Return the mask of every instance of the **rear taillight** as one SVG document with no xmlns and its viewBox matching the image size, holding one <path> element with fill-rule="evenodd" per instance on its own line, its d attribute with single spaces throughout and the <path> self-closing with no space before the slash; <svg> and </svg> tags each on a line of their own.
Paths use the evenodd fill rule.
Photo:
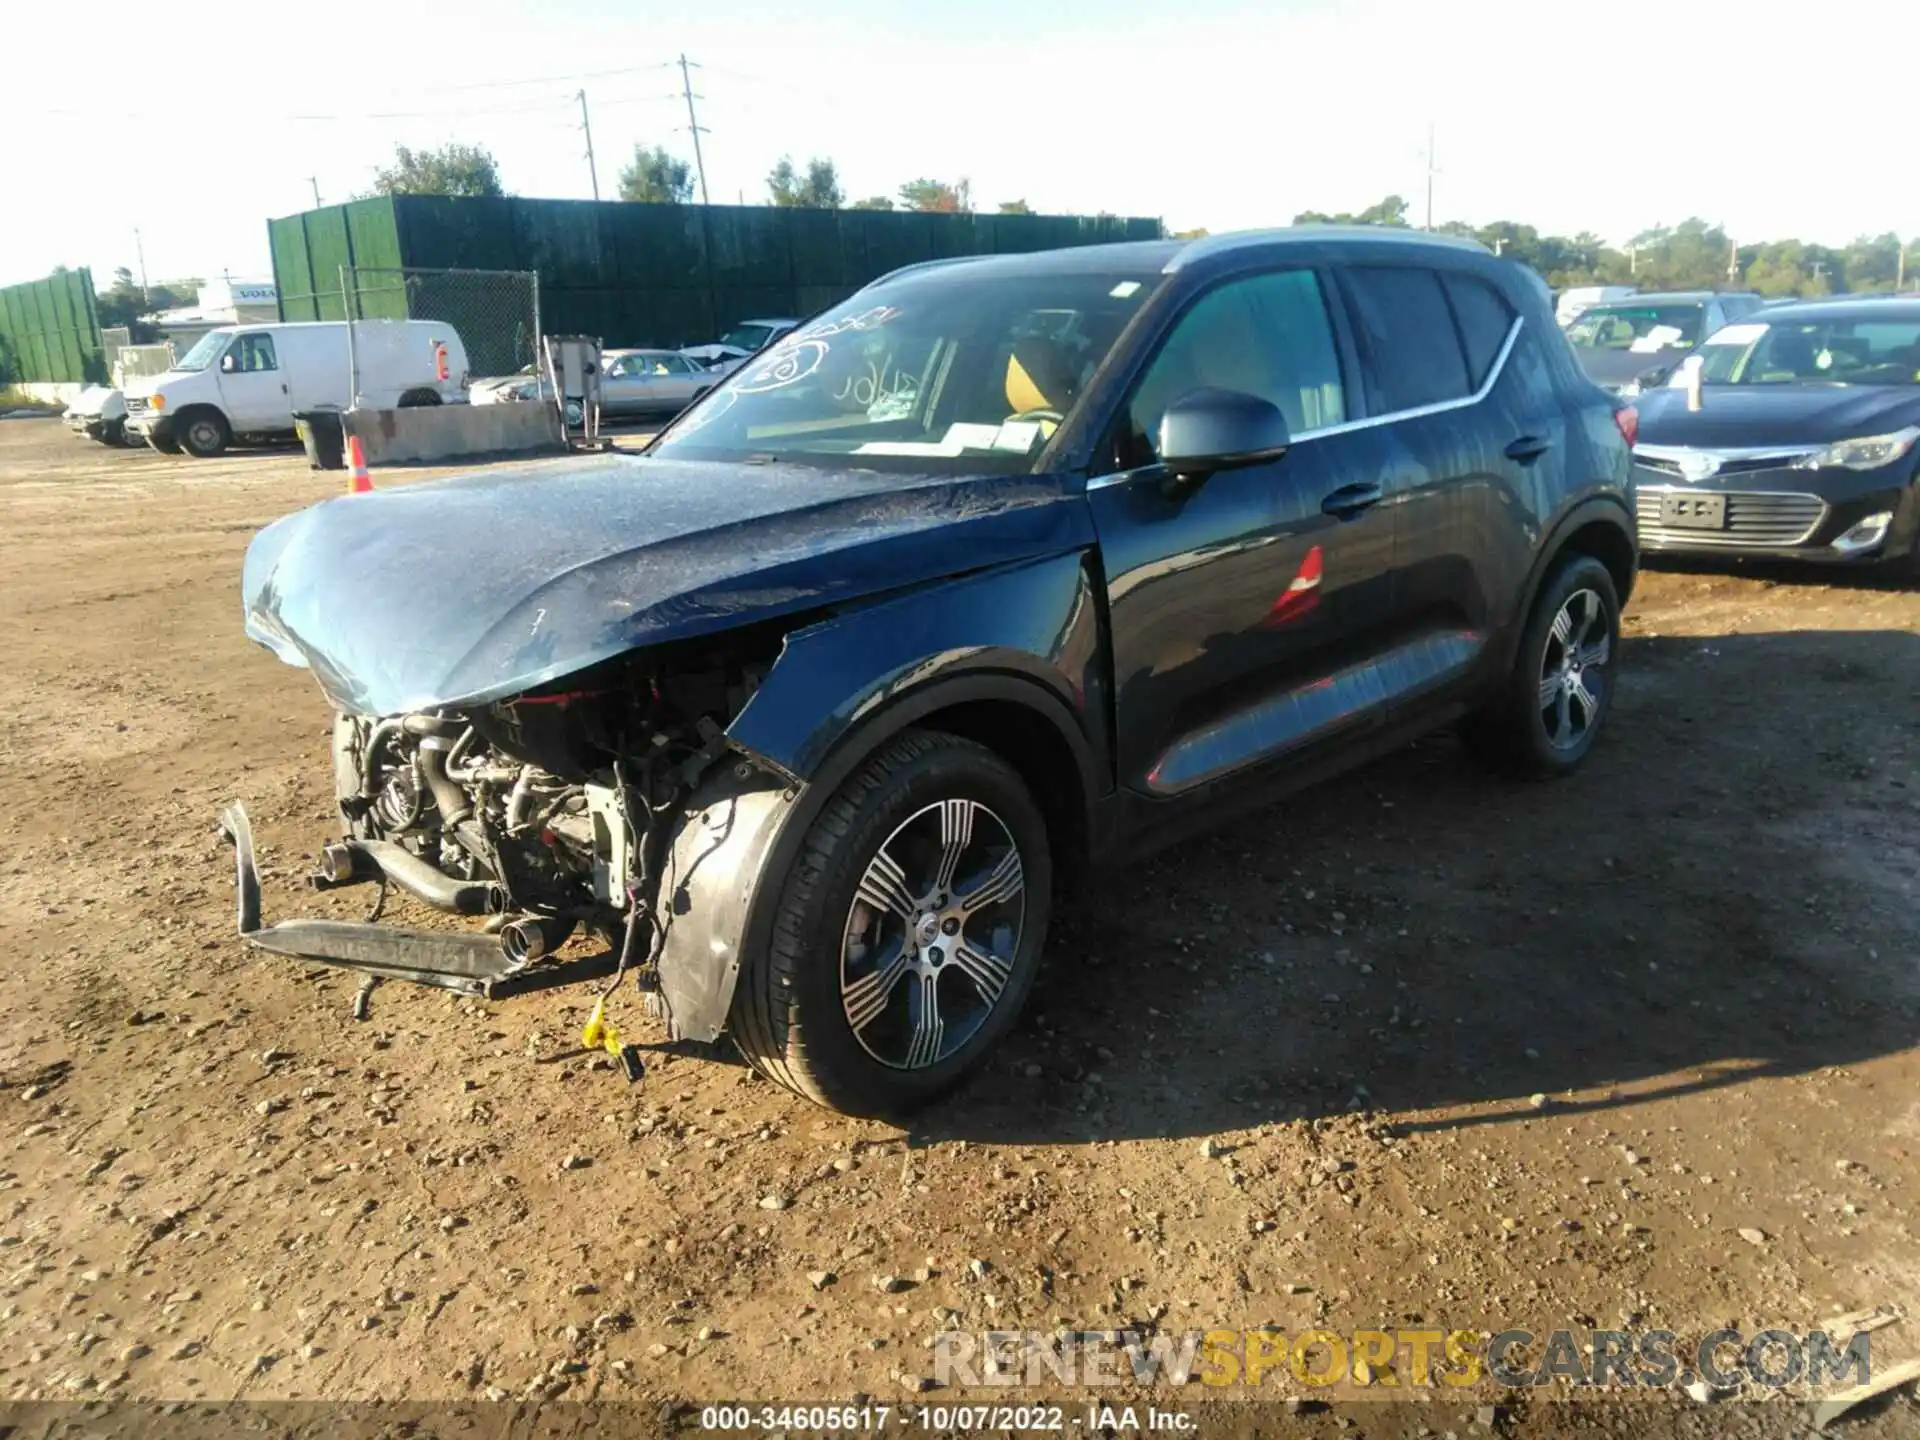
<svg viewBox="0 0 1920 1440">
<path fill-rule="evenodd" d="M 1637 442 L 1639 419 L 1637 408 L 1631 405 L 1615 410 L 1613 418 L 1624 441 L 1631 449 Z"/>
</svg>

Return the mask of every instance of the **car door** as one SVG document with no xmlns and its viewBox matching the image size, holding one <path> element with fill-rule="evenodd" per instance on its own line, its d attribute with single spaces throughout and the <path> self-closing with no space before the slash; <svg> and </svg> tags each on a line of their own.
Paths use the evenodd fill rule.
<svg viewBox="0 0 1920 1440">
<path fill-rule="evenodd" d="M 669 354 L 659 358 L 666 372 L 660 379 L 659 392 L 663 410 L 676 413 L 690 404 L 699 390 L 712 381 L 684 356 Z"/>
<path fill-rule="evenodd" d="M 1348 417 L 1349 380 L 1325 274 L 1302 267 L 1231 278 L 1198 295 L 1175 321 L 1123 406 L 1108 453 L 1113 469 L 1090 480 L 1088 493 L 1102 548 L 1111 625 L 1119 782 L 1157 800 L 1201 803 L 1223 782 L 1278 766 L 1377 718 L 1358 638 L 1369 629 L 1389 578 L 1393 533 L 1370 476 L 1351 469 L 1338 428 Z M 1205 386 L 1234 390 L 1271 400 L 1287 418 L 1294 442 L 1278 461 L 1213 474 L 1196 489 L 1170 493 L 1155 448 L 1160 414 L 1182 395 Z"/>
<path fill-rule="evenodd" d="M 1380 478 L 1393 521 L 1395 582 L 1375 639 L 1390 705 L 1405 709 L 1442 702 L 1452 691 L 1470 687 L 1524 577 L 1531 555 L 1532 525 L 1548 495 L 1558 493 L 1556 476 L 1565 450 L 1564 420 L 1544 370 L 1533 390 L 1515 373 L 1520 324 L 1515 308 L 1489 281 L 1469 273 L 1402 263 L 1342 267 L 1339 273 L 1364 376 L 1368 419 L 1350 434 L 1354 464 Z"/>
<path fill-rule="evenodd" d="M 265 332 L 241 332 L 222 358 L 219 382 L 222 404 L 232 430 L 238 434 L 288 430 L 293 427 L 292 406 L 285 375 L 281 371 L 273 335 Z"/>
</svg>

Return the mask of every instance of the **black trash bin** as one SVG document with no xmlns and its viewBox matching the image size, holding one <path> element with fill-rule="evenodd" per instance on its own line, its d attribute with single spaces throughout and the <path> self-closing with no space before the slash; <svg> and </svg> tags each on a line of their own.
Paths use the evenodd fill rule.
<svg viewBox="0 0 1920 1440">
<path fill-rule="evenodd" d="M 345 438 L 341 412 L 336 409 L 325 408 L 295 414 L 296 429 L 312 469 L 339 470 L 345 468 Z"/>
</svg>

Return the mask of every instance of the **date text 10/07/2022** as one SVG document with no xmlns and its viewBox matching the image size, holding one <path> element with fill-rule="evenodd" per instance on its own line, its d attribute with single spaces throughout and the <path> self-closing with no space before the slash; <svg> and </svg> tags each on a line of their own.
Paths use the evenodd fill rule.
<svg viewBox="0 0 1920 1440">
<path fill-rule="evenodd" d="M 1010 1431 L 1023 1432 L 1064 1431 L 1070 1422 L 1066 1408 L 1058 1405 L 922 1405 L 909 1410 L 883 1405 L 734 1405 L 708 1405 L 699 1412 L 702 1431 L 781 1431 L 805 1433 L 848 1433 L 884 1431 L 891 1425 L 934 1432 Z M 1182 1410 L 1148 1407 L 1092 1405 L 1086 1408 L 1084 1419 L 1072 1418 L 1087 1431 L 1193 1433 L 1196 1420 Z"/>
</svg>

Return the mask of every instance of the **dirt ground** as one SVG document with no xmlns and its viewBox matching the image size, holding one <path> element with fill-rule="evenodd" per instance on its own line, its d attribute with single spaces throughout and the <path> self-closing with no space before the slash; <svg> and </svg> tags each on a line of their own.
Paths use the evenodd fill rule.
<svg viewBox="0 0 1920 1440">
<path fill-rule="evenodd" d="M 350 977 L 244 951 L 234 935 L 230 853 L 213 831 L 220 806 L 244 798 L 263 850 L 268 914 L 353 913 L 365 898 L 307 896 L 299 883 L 332 828 L 326 709 L 311 680 L 243 639 L 236 588 L 244 545 L 261 525 L 339 488 L 288 453 L 195 461 L 93 447 L 44 420 L 0 424 L 0 953 L 0 1397 L 36 1399 L 709 1399 L 929 1401 L 930 1336 L 941 1329 L 1518 1328 L 1812 1329 L 1828 1316 L 1916 1299 L 1920 1128 L 1920 594 L 1864 579 L 1797 572 L 1648 572 L 1632 602 L 1610 735 L 1578 778 L 1529 788 L 1489 779 L 1441 736 L 1116 878 L 1065 908 L 1028 1018 L 987 1074 L 904 1131 L 827 1114 L 752 1076 L 726 1047 L 657 1054 L 637 1087 L 575 1047 L 588 1000 L 570 990 L 494 1006 L 388 985 L 356 1023 Z M 1848 1424 L 1859 1435 L 1914 1434 L 1920 1407 L 1904 1395 Z M 1920 1316 L 1873 1334 L 1876 1369 L 1920 1352 Z M 1426 1406 L 1431 1433 L 1471 1429 L 1481 1397 Z M 1722 1407 L 1757 1434 L 1793 1434 L 1779 1406 Z M 628 1031 L 659 1039 L 630 996 L 615 1015 Z"/>
</svg>

